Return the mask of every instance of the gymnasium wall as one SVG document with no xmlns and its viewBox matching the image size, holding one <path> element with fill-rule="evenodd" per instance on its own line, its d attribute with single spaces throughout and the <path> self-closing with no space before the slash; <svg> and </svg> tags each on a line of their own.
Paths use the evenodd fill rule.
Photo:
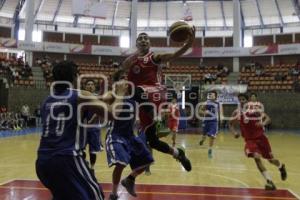
<svg viewBox="0 0 300 200">
<path fill-rule="evenodd" d="M 7 108 L 7 104 L 8 100 L 7 101 L 8 94 L 8 89 L 6 88 L 6 84 L 4 83 L 2 79 L 0 79 L 0 98 L 1 96 L 0 101 L 0 106 L 6 106 Z"/>
<path fill-rule="evenodd" d="M 15 87 L 13 88 L 9 88 L 8 93 L 8 99 L 7 97 L 8 103 L 8 110 L 10 111 L 19 112 L 22 106 L 22 105 L 27 104 L 29 105 L 31 114 L 33 114 L 34 111 L 37 105 L 42 103 L 45 98 L 45 97 L 49 95 L 49 91 L 45 89 L 25 88 L 19 88 Z"/>
<path fill-rule="evenodd" d="M 260 93 L 259 95 L 258 93 L 258 98 L 264 105 L 267 114 L 271 117 L 272 121 L 272 128 L 283 129 L 281 128 L 288 129 L 299 129 L 300 127 L 300 94 L 298 93 Z"/>
</svg>

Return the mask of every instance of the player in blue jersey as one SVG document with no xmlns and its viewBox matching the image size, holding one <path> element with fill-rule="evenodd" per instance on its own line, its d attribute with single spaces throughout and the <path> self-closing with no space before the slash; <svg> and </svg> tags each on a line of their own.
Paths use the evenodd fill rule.
<svg viewBox="0 0 300 200">
<path fill-rule="evenodd" d="M 145 171 L 146 167 L 150 165 L 153 161 L 152 156 L 146 145 L 146 138 L 143 133 L 138 136 L 134 136 L 134 132 L 136 105 L 135 101 L 131 99 L 124 99 L 123 111 L 119 113 L 119 115 L 114 118 L 108 131 L 106 138 L 106 145 L 107 159 L 109 167 L 114 166 L 112 177 L 112 181 L 113 185 L 112 192 L 109 197 L 109 200 L 116 200 L 119 198 L 117 192 L 118 188 L 124 168 L 129 164 L 132 170 L 129 176 L 128 176 L 120 182 L 127 190 L 129 194 L 136 197 L 135 186 L 135 181 L 136 177 Z M 118 81 L 124 77 L 125 73 L 122 69 L 114 74 L 113 80 Z"/>
<path fill-rule="evenodd" d="M 90 128 L 84 128 L 85 133 L 87 137 L 86 144 L 90 145 L 89 146 L 90 167 L 93 173 L 94 172 L 94 168 L 97 158 L 97 153 L 101 151 L 102 151 L 103 148 L 101 142 L 101 132 L 100 128 L 94 127 Z M 94 80 L 90 79 L 85 82 L 85 90 L 91 92 L 89 93 L 95 94 L 96 89 Z M 93 122 L 93 117 L 95 117 L 95 114 L 91 113 L 87 113 L 86 115 L 85 122 L 87 124 L 91 123 L 92 120 Z"/>
<path fill-rule="evenodd" d="M 208 157 L 211 158 L 213 157 L 213 147 L 216 137 L 218 133 L 219 109 L 219 105 L 217 101 L 217 92 L 215 91 L 209 91 L 207 95 L 207 100 L 204 105 L 200 107 L 200 109 L 199 113 L 203 116 L 204 116 L 203 121 L 203 135 L 201 140 L 198 144 L 203 145 L 205 141 L 207 136 L 209 137 L 209 142 Z"/>
<path fill-rule="evenodd" d="M 113 113 L 112 106 L 122 101 L 116 98 L 113 104 L 108 105 L 98 99 L 90 93 L 85 91 L 80 92 L 70 88 L 70 85 L 60 83 L 63 81 L 71 84 L 76 83 L 77 67 L 73 62 L 64 61 L 55 65 L 52 72 L 54 80 L 57 84 L 53 88 L 53 93 L 43 102 L 41 113 L 43 125 L 43 130 L 38 151 L 38 155 L 36 163 L 36 171 L 37 175 L 43 184 L 51 191 L 54 200 L 104 200 L 104 196 L 102 190 L 93 174 L 88 169 L 87 164 L 82 157 L 82 146 L 84 138 L 81 131 L 79 131 L 79 126 L 78 122 L 81 118 L 81 113 L 77 111 L 81 103 L 91 103 L 92 105 L 83 106 L 79 111 L 86 112 L 91 112 L 92 110 L 100 116 L 104 116 L 105 112 Z M 122 96 L 127 88 L 120 85 L 116 88 L 116 93 Z"/>
</svg>

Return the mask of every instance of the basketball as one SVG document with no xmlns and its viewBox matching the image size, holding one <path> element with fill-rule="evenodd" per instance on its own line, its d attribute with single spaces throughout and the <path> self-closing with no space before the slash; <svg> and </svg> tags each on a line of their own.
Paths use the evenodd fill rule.
<svg viewBox="0 0 300 200">
<path fill-rule="evenodd" d="M 173 40 L 175 42 L 185 42 L 188 38 L 188 36 L 191 32 L 191 28 L 187 23 L 182 21 L 179 21 L 172 24 L 169 30 L 169 34 L 172 41 Z"/>
</svg>

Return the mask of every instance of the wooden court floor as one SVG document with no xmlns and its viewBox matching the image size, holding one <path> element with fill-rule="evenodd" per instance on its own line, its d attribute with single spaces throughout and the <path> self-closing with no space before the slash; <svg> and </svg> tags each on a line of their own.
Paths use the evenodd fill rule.
<svg viewBox="0 0 300 200">
<path fill-rule="evenodd" d="M 143 185 L 137 186 L 142 195 L 147 191 L 151 191 L 151 189 L 142 189 L 151 185 L 155 188 L 154 185 L 168 185 L 167 189 L 159 192 L 170 194 L 178 191 L 178 186 L 186 187 L 193 186 L 193 194 L 197 193 L 199 198 L 199 190 L 204 191 L 203 187 L 196 186 L 211 186 L 217 188 L 245 188 L 244 192 L 251 195 L 248 188 L 264 188 L 264 181 L 257 170 L 253 160 L 248 159 L 244 156 L 242 139 L 234 139 L 229 133 L 221 133 L 218 138 L 214 152 L 214 158 L 210 160 L 207 156 L 207 146 L 201 147 L 198 145 L 199 139 L 199 135 L 193 134 L 179 134 L 178 139 L 178 145 L 186 147 L 186 154 L 190 157 L 193 165 L 193 170 L 189 173 L 185 172 L 179 164 L 169 156 L 154 151 L 155 164 L 151 166 L 152 176 L 141 175 L 136 182 Z M 32 134 L 28 135 L 5 138 L 0 138 L 0 183 L 20 184 L 20 180 L 37 180 L 34 167 L 39 138 L 39 134 Z M 300 153 L 299 149 L 300 145 L 300 134 L 296 134 L 284 132 L 269 133 L 269 138 L 272 146 L 274 155 L 286 164 L 288 172 L 288 181 L 281 182 L 278 170 L 266 162 L 266 166 L 270 172 L 278 189 L 288 189 L 296 195 L 300 195 Z M 105 152 L 101 152 L 98 156 L 96 167 L 96 175 L 100 183 L 111 183 L 111 169 L 107 167 Z M 275 198 L 274 194 L 269 194 L 272 196 L 265 199 L 296 199 L 288 196 Z M 7 189 L 7 184 L 0 186 L 0 193 Z M 205 199 L 228 199 L 223 196 L 217 196 L 214 198 L 202 198 Z M 246 196 L 246 199 L 264 199 L 260 194 L 258 198 Z M 104 184 L 107 193 L 110 188 L 108 184 Z M 129 173 L 129 169 L 124 170 L 124 176 Z M 180 199 L 203 199 L 194 197 Z M 30 182 L 37 184 L 41 187 L 38 182 L 32 181 Z M 166 141 L 170 142 L 170 138 L 165 138 Z M 167 199 L 176 199 L 168 197 L 163 197 Z M 149 198 L 153 200 L 158 198 Z M 203 194 L 207 194 L 206 190 Z M 10 198 L 8 200 L 16 200 Z"/>
</svg>

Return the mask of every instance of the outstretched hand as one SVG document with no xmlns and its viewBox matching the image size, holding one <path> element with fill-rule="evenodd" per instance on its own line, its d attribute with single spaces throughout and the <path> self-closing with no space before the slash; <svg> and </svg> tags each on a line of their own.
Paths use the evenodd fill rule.
<svg viewBox="0 0 300 200">
<path fill-rule="evenodd" d="M 116 83 L 115 88 L 115 94 L 116 94 L 120 96 L 124 96 L 125 94 L 128 90 L 128 82 L 126 81 L 120 81 Z"/>
</svg>

